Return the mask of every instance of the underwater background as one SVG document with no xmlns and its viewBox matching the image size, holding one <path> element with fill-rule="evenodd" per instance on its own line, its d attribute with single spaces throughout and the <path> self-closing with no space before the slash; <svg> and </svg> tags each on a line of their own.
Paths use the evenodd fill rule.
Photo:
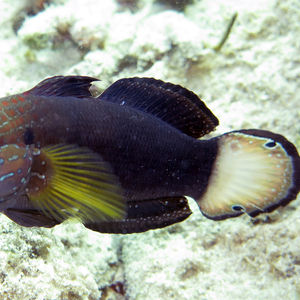
<svg viewBox="0 0 300 300">
<path fill-rule="evenodd" d="M 300 149 L 300 0 L 213 0 L 186 0 L 182 1 L 162 0 L 15 0 L 0 0 L 0 67 L 1 97 L 29 89 L 46 77 L 72 74 L 92 76 L 102 80 L 95 87 L 100 91 L 119 78 L 137 76 L 153 77 L 185 86 L 199 95 L 221 122 L 214 135 L 241 128 L 260 128 L 283 134 Z M 193 203 L 194 214 L 184 222 L 161 229 L 130 235 L 111 235 L 92 232 L 80 224 L 68 221 L 51 229 L 21 227 L 0 214 L 0 299 L 102 299 L 200 299 L 300 299 L 300 197 L 285 207 L 267 215 L 262 215 L 252 220 L 247 216 L 216 222 L 204 218 Z M 227 40 L 221 49 L 216 49 L 235 13 L 239 14 Z"/>
</svg>

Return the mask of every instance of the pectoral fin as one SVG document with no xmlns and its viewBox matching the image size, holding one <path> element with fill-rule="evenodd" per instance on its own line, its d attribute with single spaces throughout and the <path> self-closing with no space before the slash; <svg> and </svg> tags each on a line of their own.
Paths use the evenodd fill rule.
<svg viewBox="0 0 300 300">
<path fill-rule="evenodd" d="M 74 217 L 78 218 L 83 222 L 100 221 L 125 218 L 126 204 L 122 196 L 122 192 L 117 179 L 113 174 L 108 164 L 104 162 L 100 155 L 87 148 L 79 147 L 75 145 L 70 145 L 60 144 L 46 147 L 41 150 L 37 150 L 33 156 L 32 175 L 28 187 L 27 194 L 31 203 L 38 209 L 42 211 L 45 215 L 58 221 L 62 221 L 70 217 Z"/>
</svg>

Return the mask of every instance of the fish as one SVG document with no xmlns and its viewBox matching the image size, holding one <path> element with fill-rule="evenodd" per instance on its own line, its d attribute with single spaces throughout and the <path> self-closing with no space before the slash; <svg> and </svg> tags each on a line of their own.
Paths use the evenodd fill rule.
<svg viewBox="0 0 300 300">
<path fill-rule="evenodd" d="M 118 79 L 98 96 L 94 96 L 89 92 L 96 77 L 75 76 L 55 76 L 44 80 L 28 91 L 0 99 L 0 211 L 21 226 L 50 228 L 70 218 L 76 218 L 89 229 L 103 233 L 129 234 L 165 227 L 185 220 L 192 214 L 187 197 L 194 199 L 203 215 L 212 220 L 223 220 L 245 214 L 253 218 L 262 213 L 267 213 L 286 205 L 298 196 L 300 188 L 300 159 L 296 147 L 282 135 L 261 129 L 240 129 L 209 138 L 204 136 L 213 132 L 219 123 L 217 118 L 197 95 L 184 87 L 152 78 L 135 77 Z"/>
</svg>

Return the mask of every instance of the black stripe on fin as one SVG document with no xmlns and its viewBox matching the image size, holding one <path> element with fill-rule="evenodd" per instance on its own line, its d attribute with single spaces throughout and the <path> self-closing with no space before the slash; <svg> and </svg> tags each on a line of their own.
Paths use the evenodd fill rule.
<svg viewBox="0 0 300 300">
<path fill-rule="evenodd" d="M 104 233 L 118 233 L 125 234 L 143 232 L 152 229 L 162 228 L 184 220 L 192 214 L 187 201 L 185 197 L 153 199 L 138 201 L 130 201 L 128 204 L 128 214 L 125 219 L 105 222 L 89 223 L 85 224 L 86 227 L 93 230 Z"/>
<path fill-rule="evenodd" d="M 178 85 L 176 85 L 151 78 L 127 78 L 118 80 L 114 83 L 99 96 L 99 99 L 124 105 L 130 106 L 153 115 L 168 123 L 188 135 L 193 137 L 198 138 L 214 130 L 218 124 L 218 120 L 213 114 L 199 98 L 196 94 Z"/>
<path fill-rule="evenodd" d="M 91 86 L 91 82 L 99 80 L 91 77 L 83 76 L 53 76 L 55 77 L 48 78 L 39 83 L 35 87 L 28 91 L 23 94 L 31 94 L 39 96 L 55 96 L 60 97 L 71 96 L 81 98 L 92 97 L 89 89 Z"/>
</svg>

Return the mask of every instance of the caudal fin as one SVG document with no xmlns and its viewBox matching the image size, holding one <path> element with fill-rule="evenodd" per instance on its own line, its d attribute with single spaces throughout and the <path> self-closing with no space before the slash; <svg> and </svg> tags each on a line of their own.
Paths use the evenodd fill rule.
<svg viewBox="0 0 300 300">
<path fill-rule="evenodd" d="M 254 217 L 263 212 L 270 212 L 280 206 L 284 206 L 292 200 L 296 198 L 300 188 L 300 159 L 295 146 L 282 136 L 268 131 L 258 130 L 251 129 L 231 132 L 218 137 L 218 154 L 209 181 L 207 189 L 202 197 L 197 201 L 203 214 L 210 219 L 219 220 L 237 216 L 246 213 L 251 216 Z"/>
</svg>

